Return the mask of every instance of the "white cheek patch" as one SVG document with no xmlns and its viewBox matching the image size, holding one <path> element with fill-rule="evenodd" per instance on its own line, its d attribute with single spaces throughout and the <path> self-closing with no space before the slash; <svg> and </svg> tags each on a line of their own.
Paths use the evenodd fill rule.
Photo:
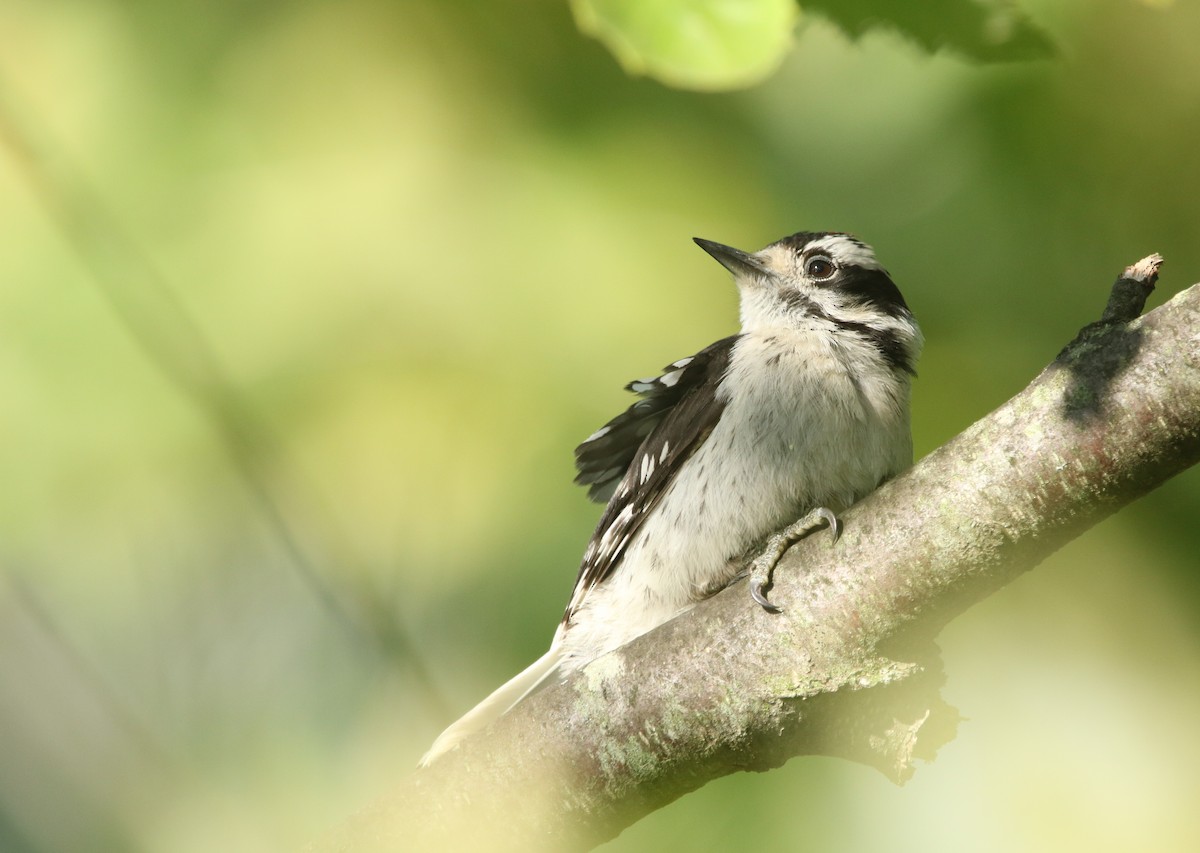
<svg viewBox="0 0 1200 853">
<path fill-rule="evenodd" d="M 867 269 L 879 270 L 883 269 L 869 246 L 848 235 L 834 234 L 810 242 L 805 248 L 805 253 L 810 255 L 814 250 L 826 252 L 840 266 L 855 266 Z"/>
</svg>

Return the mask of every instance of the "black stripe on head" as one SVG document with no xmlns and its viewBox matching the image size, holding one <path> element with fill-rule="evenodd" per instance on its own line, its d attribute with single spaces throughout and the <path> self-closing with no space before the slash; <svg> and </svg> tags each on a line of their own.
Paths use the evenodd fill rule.
<svg viewBox="0 0 1200 853">
<path fill-rule="evenodd" d="M 869 269 L 853 266 L 848 266 L 841 269 L 832 282 L 833 289 L 850 297 L 863 307 L 871 307 L 891 317 L 897 317 L 908 310 L 905 300 L 897 287 L 885 271 L 878 269 Z"/>
<path fill-rule="evenodd" d="M 873 345 L 891 369 L 905 372 L 916 377 L 916 371 L 909 351 L 902 341 L 898 333 L 892 330 L 868 326 L 866 324 L 830 318 L 832 322 L 843 329 L 857 334 Z"/>
<path fill-rule="evenodd" d="M 896 317 L 908 308 L 899 290 L 884 269 L 856 266 L 851 263 L 840 267 L 837 275 L 824 282 L 818 282 L 818 286 L 834 289 L 848 296 L 858 305 L 873 308 L 891 317 Z M 812 242 L 831 237 L 838 237 L 848 243 L 870 251 L 866 244 L 852 235 L 842 232 L 798 232 L 781 239 L 771 245 L 784 247 L 800 256 Z"/>
<path fill-rule="evenodd" d="M 799 232 L 780 239 L 770 245 L 775 246 L 783 246 L 798 254 L 812 241 L 819 238 L 830 236 L 830 232 Z"/>
<path fill-rule="evenodd" d="M 897 331 L 839 318 L 828 313 L 809 297 L 794 290 L 786 289 L 779 292 L 779 296 L 791 309 L 830 323 L 842 330 L 852 333 L 874 346 L 891 369 L 908 373 L 915 376 L 916 372 L 911 355 Z M 900 303 L 894 312 L 885 312 L 897 317 L 901 312 L 907 313 L 907 309 L 894 284 L 891 285 Z M 886 274 L 881 275 L 890 283 Z"/>
<path fill-rule="evenodd" d="M 833 321 L 816 302 L 806 295 L 790 287 L 785 287 L 778 290 L 777 295 L 788 307 L 796 312 L 826 320 Z"/>
</svg>

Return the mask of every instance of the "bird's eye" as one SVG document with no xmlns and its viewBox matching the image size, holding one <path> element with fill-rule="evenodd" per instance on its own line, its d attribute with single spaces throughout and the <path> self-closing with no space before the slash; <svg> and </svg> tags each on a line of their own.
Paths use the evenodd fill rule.
<svg viewBox="0 0 1200 853">
<path fill-rule="evenodd" d="M 834 273 L 836 269 L 831 259 L 826 256 L 818 255 L 808 259 L 805 263 L 805 274 L 812 279 L 823 280 L 830 278 Z"/>
</svg>

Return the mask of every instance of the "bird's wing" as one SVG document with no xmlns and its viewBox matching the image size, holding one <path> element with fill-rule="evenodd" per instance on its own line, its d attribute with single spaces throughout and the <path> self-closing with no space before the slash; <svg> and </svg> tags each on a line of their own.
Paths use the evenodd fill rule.
<svg viewBox="0 0 1200 853">
<path fill-rule="evenodd" d="M 720 340 L 693 356 L 668 365 L 661 376 L 631 382 L 625 387 L 643 397 L 583 442 L 575 451 L 578 484 L 589 486 L 589 498 L 609 501 L 585 552 L 564 620 L 568 620 L 591 588 L 609 576 L 617 568 L 625 549 L 684 464 L 709 435 L 721 417 L 725 403 L 716 396 L 738 335 Z"/>
</svg>

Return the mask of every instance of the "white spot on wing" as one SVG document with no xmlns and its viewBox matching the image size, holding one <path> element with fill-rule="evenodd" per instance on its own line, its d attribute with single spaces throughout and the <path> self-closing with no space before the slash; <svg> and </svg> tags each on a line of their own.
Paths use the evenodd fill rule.
<svg viewBox="0 0 1200 853">
<path fill-rule="evenodd" d="M 610 430 L 610 426 L 604 426 L 589 436 L 584 442 L 585 443 L 599 439 L 606 435 Z"/>
<path fill-rule="evenodd" d="M 625 533 L 612 549 L 612 558 L 615 559 L 621 555 L 628 543 L 631 537 L 632 533 Z"/>
<path fill-rule="evenodd" d="M 674 386 L 678 381 L 683 371 L 681 370 L 675 370 L 665 374 L 659 378 L 660 383 L 668 387 Z"/>
<path fill-rule="evenodd" d="M 669 452 L 669 441 L 665 441 L 659 455 L 659 462 L 664 463 Z"/>
<path fill-rule="evenodd" d="M 655 467 L 655 462 L 652 456 L 648 455 L 642 456 L 640 472 L 640 480 L 643 484 L 648 481 Z"/>
<path fill-rule="evenodd" d="M 616 518 L 605 530 L 599 540 L 599 553 L 607 558 L 623 543 L 627 535 L 617 542 L 616 538 L 632 519 L 634 512 L 634 506 L 630 505 L 623 508 Z"/>
</svg>

